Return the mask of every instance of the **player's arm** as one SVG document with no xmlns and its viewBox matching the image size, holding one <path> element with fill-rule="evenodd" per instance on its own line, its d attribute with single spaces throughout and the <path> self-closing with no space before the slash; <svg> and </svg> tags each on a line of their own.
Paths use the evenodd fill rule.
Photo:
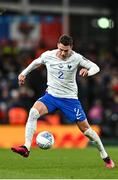
<svg viewBox="0 0 118 180">
<path fill-rule="evenodd" d="M 28 74 L 33 70 L 40 66 L 41 64 L 40 58 L 39 58 L 35 60 L 29 65 L 29 66 L 20 73 L 18 77 L 18 81 L 20 86 L 24 84 L 26 79 L 26 75 Z"/>
<path fill-rule="evenodd" d="M 79 73 L 79 75 L 84 76 L 90 76 L 94 75 L 100 71 L 100 69 L 96 64 L 82 56 L 81 55 L 80 65 L 82 68 Z"/>
</svg>

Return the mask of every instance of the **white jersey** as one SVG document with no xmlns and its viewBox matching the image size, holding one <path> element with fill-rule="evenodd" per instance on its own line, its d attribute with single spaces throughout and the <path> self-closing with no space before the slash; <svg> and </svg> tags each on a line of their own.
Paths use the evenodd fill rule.
<svg viewBox="0 0 118 180">
<path fill-rule="evenodd" d="M 43 53 L 40 57 L 32 62 L 21 74 L 26 75 L 34 69 L 38 67 L 40 65 L 38 64 L 43 64 L 46 66 L 47 70 L 47 83 L 48 87 L 47 89 L 48 93 L 56 97 L 65 98 L 72 98 L 77 99 L 78 97 L 78 89 L 76 81 L 76 75 L 78 67 L 80 66 L 84 67 L 88 69 L 88 75 L 92 75 L 97 73 L 99 71 L 99 67 L 96 64 L 85 58 L 81 55 L 77 53 L 74 51 L 72 51 L 71 56 L 63 60 L 59 58 L 56 56 L 58 49 L 55 50 L 47 51 Z"/>
</svg>

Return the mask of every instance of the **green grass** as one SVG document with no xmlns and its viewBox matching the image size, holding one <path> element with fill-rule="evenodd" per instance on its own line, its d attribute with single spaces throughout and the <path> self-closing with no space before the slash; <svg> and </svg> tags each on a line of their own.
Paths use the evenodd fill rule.
<svg viewBox="0 0 118 180">
<path fill-rule="evenodd" d="M 107 150 L 114 160 L 117 166 L 113 169 L 106 169 L 104 166 L 104 162 L 101 160 L 97 151 L 95 148 L 88 148 L 80 150 L 81 149 L 57 149 L 45 150 L 41 150 L 37 148 L 32 150 L 29 157 L 28 158 L 24 158 L 14 153 L 9 149 L 0 149 L 0 179 L 4 178 L 5 179 L 59 179 L 117 179 L 118 177 L 118 148 L 112 148 L 108 147 Z"/>
</svg>

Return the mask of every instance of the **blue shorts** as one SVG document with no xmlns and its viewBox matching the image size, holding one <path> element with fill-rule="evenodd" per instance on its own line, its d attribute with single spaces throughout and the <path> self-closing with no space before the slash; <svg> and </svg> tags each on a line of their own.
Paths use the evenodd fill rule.
<svg viewBox="0 0 118 180">
<path fill-rule="evenodd" d="M 85 112 L 84 112 L 80 102 L 78 99 L 65 98 L 61 98 L 55 97 L 47 93 L 45 95 L 38 99 L 38 101 L 40 101 L 46 105 L 48 109 L 49 114 L 50 113 L 53 112 L 58 109 L 62 111 L 68 119 L 71 122 L 84 121 L 86 118 Z"/>
</svg>

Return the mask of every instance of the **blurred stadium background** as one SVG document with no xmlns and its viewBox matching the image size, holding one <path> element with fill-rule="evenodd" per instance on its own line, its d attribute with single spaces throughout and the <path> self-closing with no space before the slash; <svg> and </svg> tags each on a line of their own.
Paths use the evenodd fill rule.
<svg viewBox="0 0 118 180">
<path fill-rule="evenodd" d="M 101 69 L 100 73 L 92 77 L 84 78 L 77 77 L 79 92 L 79 97 L 81 100 L 87 114 L 90 123 L 101 136 L 105 144 L 114 145 L 118 145 L 118 1 L 112 0 L 49 0 L 0 0 L 0 147 L 4 147 L 8 148 L 13 145 L 18 145 L 24 142 L 24 125 L 25 125 L 29 110 L 37 98 L 41 96 L 45 93 L 46 85 L 46 70 L 44 66 L 32 72 L 28 75 L 26 85 L 22 87 L 18 86 L 17 78 L 19 73 L 34 59 L 38 57 L 43 52 L 48 49 L 56 48 L 56 43 L 59 36 L 63 33 L 70 34 L 74 40 L 74 49 L 78 52 L 83 54 L 86 58 L 90 59 L 99 65 Z M 83 136 L 73 124 L 69 124 L 67 119 L 59 111 L 54 114 L 52 114 L 42 117 L 38 121 L 38 128 L 36 133 L 42 130 L 50 130 L 54 135 L 56 140 L 55 147 L 75 147 L 82 148 L 88 146 L 88 139 Z M 34 136 L 33 146 L 36 146 Z"/>
</svg>

